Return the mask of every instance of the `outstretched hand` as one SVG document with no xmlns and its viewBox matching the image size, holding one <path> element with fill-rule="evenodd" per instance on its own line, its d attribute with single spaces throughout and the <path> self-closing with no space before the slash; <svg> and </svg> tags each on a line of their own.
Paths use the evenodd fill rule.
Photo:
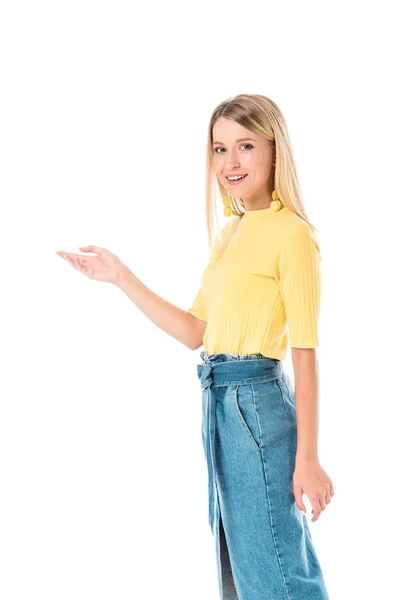
<svg viewBox="0 0 400 600">
<path fill-rule="evenodd" d="M 77 270 L 81 272 L 89 278 L 94 280 L 111 283 L 118 285 L 124 273 L 129 270 L 120 260 L 116 255 L 106 249 L 92 245 L 78 248 L 83 252 L 96 253 L 98 256 L 86 256 L 57 250 L 56 254 L 63 258 L 73 266 Z"/>
</svg>

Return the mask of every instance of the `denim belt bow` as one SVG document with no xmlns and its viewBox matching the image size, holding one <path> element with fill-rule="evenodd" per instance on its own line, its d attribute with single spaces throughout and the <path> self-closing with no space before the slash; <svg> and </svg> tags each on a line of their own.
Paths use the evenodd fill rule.
<svg viewBox="0 0 400 600">
<path fill-rule="evenodd" d="M 228 355 L 229 361 L 221 361 L 211 362 L 203 350 L 200 355 L 203 360 L 203 364 L 197 364 L 197 371 L 202 391 L 203 421 L 202 436 L 208 471 L 209 511 L 209 523 L 214 533 L 216 506 L 218 500 L 216 476 L 216 454 L 215 445 L 217 396 L 214 388 L 223 386 L 261 383 L 270 381 L 280 376 L 282 372 L 282 362 L 276 359 L 265 357 L 261 360 L 249 360 L 253 355 L 241 355 L 239 360 L 234 360 L 238 355 Z"/>
<path fill-rule="evenodd" d="M 209 518 L 209 523 L 212 531 L 214 531 L 214 519 L 215 509 L 214 505 L 216 497 L 215 451 L 215 430 L 216 396 L 213 384 L 213 365 L 209 363 L 197 365 L 197 371 L 203 395 L 203 445 L 206 457 L 208 473 Z"/>
</svg>

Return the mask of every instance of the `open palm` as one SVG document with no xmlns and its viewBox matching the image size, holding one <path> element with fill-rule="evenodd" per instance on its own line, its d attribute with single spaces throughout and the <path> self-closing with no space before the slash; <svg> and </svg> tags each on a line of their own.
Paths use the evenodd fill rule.
<svg viewBox="0 0 400 600">
<path fill-rule="evenodd" d="M 117 285 L 122 275 L 127 268 L 116 255 L 104 248 L 91 245 L 84 247 L 79 247 L 83 252 L 96 253 L 98 256 L 86 256 L 57 250 L 56 254 L 68 261 L 75 269 L 81 272 L 91 279 L 99 281 L 112 283 Z"/>
</svg>

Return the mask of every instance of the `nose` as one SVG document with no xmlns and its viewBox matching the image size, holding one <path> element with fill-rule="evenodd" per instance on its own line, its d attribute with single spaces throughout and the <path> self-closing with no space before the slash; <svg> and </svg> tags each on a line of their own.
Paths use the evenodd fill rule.
<svg viewBox="0 0 400 600">
<path fill-rule="evenodd" d="M 238 154 L 236 150 L 231 150 L 233 151 L 227 151 L 225 154 L 225 167 L 226 171 L 229 171 L 230 169 L 234 169 L 240 166 L 240 162 Z"/>
</svg>

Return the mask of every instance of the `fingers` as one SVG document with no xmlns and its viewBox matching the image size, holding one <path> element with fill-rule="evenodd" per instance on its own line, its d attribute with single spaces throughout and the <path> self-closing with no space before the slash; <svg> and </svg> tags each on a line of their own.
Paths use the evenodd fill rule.
<svg viewBox="0 0 400 600">
<path fill-rule="evenodd" d="M 325 496 L 326 504 L 329 504 L 331 501 L 331 492 L 332 488 L 331 484 L 328 483 L 325 488 Z"/>
<path fill-rule="evenodd" d="M 312 511 L 313 515 L 312 522 L 316 521 L 319 517 L 322 511 L 325 510 L 326 506 L 330 501 L 330 497 L 328 492 L 327 492 L 326 488 L 322 488 L 319 493 L 312 498 L 310 498 L 312 505 L 313 509 Z"/>
<path fill-rule="evenodd" d="M 312 506 L 312 512 L 313 516 L 311 520 L 312 522 L 316 521 L 319 517 L 322 511 L 322 508 L 319 500 L 315 500 L 311 500 Z"/>
<path fill-rule="evenodd" d="M 85 258 L 79 255 L 71 253 L 67 253 L 62 251 L 57 251 L 56 254 L 63 258 L 68 262 L 77 270 L 81 271 L 85 273 L 87 272 L 86 262 Z"/>
<path fill-rule="evenodd" d="M 68 253 L 63 251 L 57 251 L 56 254 L 65 259 L 69 259 L 71 258 L 75 259 L 78 258 L 82 258 L 82 255 L 72 253 Z"/>
<path fill-rule="evenodd" d="M 331 501 L 332 496 L 335 494 L 331 479 L 319 465 L 317 470 L 313 464 L 309 470 L 299 470 L 294 473 L 293 482 L 293 490 L 296 501 L 296 506 L 306 515 L 306 509 L 302 500 L 303 493 L 306 493 L 311 503 L 313 516 L 311 520 L 314 522 L 318 519 L 321 513 Z"/>
<path fill-rule="evenodd" d="M 78 257 L 75 255 L 66 255 L 66 258 L 69 263 L 75 268 L 78 269 L 79 267 L 80 266 Z"/>
<path fill-rule="evenodd" d="M 306 508 L 304 504 L 302 499 L 303 493 L 300 487 L 296 486 L 294 486 L 294 495 L 295 497 L 296 505 L 300 510 L 306 514 Z"/>
<path fill-rule="evenodd" d="M 324 489 L 322 494 L 319 500 L 319 503 L 321 507 L 321 511 L 325 510 L 326 506 L 326 490 Z"/>
<path fill-rule="evenodd" d="M 310 501 L 312 505 L 312 511 L 313 516 L 311 520 L 313 523 L 318 519 L 322 511 L 326 509 L 327 504 L 331 503 L 331 492 L 333 491 L 333 487 L 330 482 L 326 487 L 322 488 L 319 493 L 312 497 L 310 497 Z M 294 493 L 295 497 L 296 505 L 300 510 L 306 514 L 306 508 L 303 502 L 302 498 L 304 493 L 301 488 L 297 486 L 298 487 L 294 487 Z"/>
</svg>

